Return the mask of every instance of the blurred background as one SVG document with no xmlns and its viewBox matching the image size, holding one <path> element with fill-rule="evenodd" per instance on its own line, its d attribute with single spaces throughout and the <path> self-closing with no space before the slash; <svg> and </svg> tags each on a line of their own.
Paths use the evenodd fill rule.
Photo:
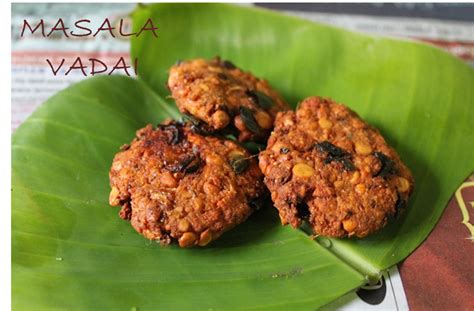
<svg viewBox="0 0 474 311">
<path fill-rule="evenodd" d="M 296 15 L 317 22 L 329 24 L 350 30 L 379 35 L 410 38 L 430 43 L 444 49 L 474 66 L 474 3 L 372 3 L 368 4 L 360 3 L 311 3 L 287 4 L 283 3 L 273 4 L 268 4 L 256 4 L 262 7 L 283 11 L 289 14 Z"/>
</svg>

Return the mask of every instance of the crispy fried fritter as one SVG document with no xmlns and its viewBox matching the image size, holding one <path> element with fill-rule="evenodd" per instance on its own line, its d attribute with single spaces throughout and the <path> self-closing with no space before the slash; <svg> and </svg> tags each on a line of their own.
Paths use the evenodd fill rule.
<svg viewBox="0 0 474 311">
<path fill-rule="evenodd" d="M 272 129 L 276 112 L 289 109 L 289 108 L 281 96 L 271 88 L 267 81 L 257 78 L 250 73 L 242 71 L 229 61 L 222 61 L 219 57 L 211 60 L 198 59 L 181 62 L 170 68 L 168 86 L 177 105 L 182 113 L 190 115 L 212 132 L 226 130 L 237 134 L 239 141 L 246 141 L 250 140 L 265 141 Z"/>
<path fill-rule="evenodd" d="M 175 122 L 169 122 L 154 129 L 149 125 L 137 131 L 137 136 L 130 145 L 125 145 L 115 157 L 110 172 L 111 191 L 109 201 L 112 206 L 122 206 L 120 217 L 129 220 L 136 231 L 151 240 L 158 240 L 164 245 L 176 240 L 181 247 L 203 246 L 216 239 L 225 231 L 245 221 L 252 212 L 252 204 L 261 194 L 264 189 L 263 178 L 256 160 L 251 158 L 248 152 L 233 141 L 207 136 L 202 136 L 190 130 L 190 126 Z"/>
<path fill-rule="evenodd" d="M 306 218 L 316 234 L 333 237 L 355 236 L 364 237 L 386 225 L 389 218 L 394 215 L 405 205 L 412 190 L 414 181 L 411 172 L 401 161 L 395 150 L 388 145 L 377 129 L 369 125 L 359 118 L 357 114 L 346 107 L 331 100 L 317 97 L 310 97 L 303 101 L 296 112 L 290 111 L 279 113 L 276 118 L 275 128 L 270 138 L 266 150 L 259 155 L 259 164 L 265 176 L 265 183 L 271 192 L 273 201 L 278 210 L 282 223 L 299 227 Z"/>
</svg>

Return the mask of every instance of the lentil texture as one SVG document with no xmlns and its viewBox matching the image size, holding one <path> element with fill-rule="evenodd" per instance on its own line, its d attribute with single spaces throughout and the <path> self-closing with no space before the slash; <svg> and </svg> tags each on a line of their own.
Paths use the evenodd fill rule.
<svg viewBox="0 0 474 311">
<path fill-rule="evenodd" d="M 224 232 L 245 221 L 252 212 L 254 203 L 261 195 L 264 190 L 263 177 L 256 161 L 246 150 L 233 141 L 198 134 L 191 130 L 192 125 L 170 121 L 160 125 L 155 129 L 150 125 L 138 130 L 131 144 L 123 146 L 120 152 L 116 154 L 109 174 L 111 188 L 109 203 L 113 206 L 121 206 L 120 217 L 130 221 L 135 230 L 150 240 L 158 240 L 163 246 L 177 240 L 180 247 L 204 246 L 217 238 Z"/>
<path fill-rule="evenodd" d="M 317 235 L 336 237 L 354 236 L 362 238 L 384 227 L 390 218 L 396 215 L 405 205 L 413 189 L 414 180 L 410 171 L 402 162 L 395 150 L 388 145 L 378 130 L 365 122 L 354 112 L 348 108 L 331 100 L 318 97 L 311 97 L 304 100 L 299 106 L 296 112 L 291 111 L 281 112 L 277 114 L 274 130 L 270 136 L 266 150 L 259 154 L 259 165 L 265 177 L 265 183 L 271 192 L 271 197 L 280 214 L 281 223 L 299 227 L 306 219 Z"/>
<path fill-rule="evenodd" d="M 168 87 L 179 109 L 182 113 L 190 115 L 202 122 L 205 130 L 211 132 L 222 131 L 236 135 L 239 141 L 266 141 L 273 127 L 274 119 L 278 111 L 287 110 L 288 106 L 280 95 L 270 87 L 267 81 L 257 78 L 249 72 L 244 72 L 229 61 L 224 61 L 217 57 L 210 60 L 198 59 L 180 62 L 171 67 L 169 74 Z"/>
</svg>

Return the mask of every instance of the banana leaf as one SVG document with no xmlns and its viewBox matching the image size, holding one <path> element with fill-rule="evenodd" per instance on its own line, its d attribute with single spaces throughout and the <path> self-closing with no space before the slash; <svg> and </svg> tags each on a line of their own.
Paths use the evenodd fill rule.
<svg viewBox="0 0 474 311">
<path fill-rule="evenodd" d="M 436 223 L 448 199 L 458 185 L 473 169 L 474 135 L 470 127 L 474 108 L 474 72 L 461 62 L 434 48 L 417 43 L 365 36 L 261 10 L 224 5 L 187 5 L 162 4 L 140 7 L 133 12 L 134 26 L 138 30 L 150 16 L 159 28 L 157 39 L 146 33 L 132 40 L 132 57 L 139 58 L 138 79 L 119 76 L 95 77 L 74 85 L 52 97 L 18 128 L 12 138 L 12 306 L 16 310 L 87 309 L 124 310 L 234 310 L 238 309 L 287 310 L 291 308 L 313 310 L 362 285 L 368 277 L 377 277 L 380 271 L 402 260 L 422 242 Z M 121 145 L 130 141 L 137 129 L 168 117 L 179 117 L 176 108 L 166 97 L 168 93 L 164 86 L 169 66 L 177 60 L 193 57 L 209 57 L 220 55 L 270 81 L 292 105 L 309 95 L 329 96 L 346 104 L 379 128 L 413 171 L 416 179 L 416 190 L 405 214 L 379 233 L 363 240 L 311 239 L 303 231 L 281 226 L 275 210 L 270 205 L 256 213 L 245 223 L 230 231 L 206 248 L 182 250 L 175 246 L 162 247 L 141 237 L 108 206 L 108 171 L 113 157 Z"/>
</svg>

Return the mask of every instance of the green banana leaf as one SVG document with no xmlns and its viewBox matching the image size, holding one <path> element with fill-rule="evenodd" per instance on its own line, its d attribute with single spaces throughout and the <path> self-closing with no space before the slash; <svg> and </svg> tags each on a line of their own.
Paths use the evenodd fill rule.
<svg viewBox="0 0 474 311">
<path fill-rule="evenodd" d="M 294 106 L 307 96 L 316 95 L 331 97 L 349 106 L 372 124 L 378 127 L 413 172 L 416 180 L 416 189 L 404 218 L 380 233 L 362 240 L 332 240 L 332 251 L 342 257 L 363 273 L 374 275 L 402 260 L 424 240 L 440 216 L 449 198 L 457 187 L 474 169 L 474 132 L 471 127 L 474 108 L 474 71 L 459 60 L 431 46 L 413 42 L 366 36 L 285 16 L 269 11 L 222 5 L 179 5 L 168 4 L 141 7 L 134 12 L 134 25 L 139 28 L 149 17 L 158 23 L 158 39 L 149 35 L 132 40 L 132 56 L 140 59 L 139 75 L 150 87 L 163 96 L 169 94 L 165 87 L 168 68 L 178 59 L 219 56 L 231 60 L 237 65 L 267 79 Z"/>
<path fill-rule="evenodd" d="M 307 237 L 304 233 L 280 226 L 276 213 L 270 206 L 256 214 L 246 223 L 231 231 L 207 248 L 183 250 L 176 246 L 162 247 L 146 240 L 135 232 L 130 225 L 117 216 L 118 210 L 108 206 L 108 171 L 113 157 L 121 145 L 133 138 L 135 130 L 148 123 L 156 123 L 167 117 L 176 117 L 177 113 L 141 81 L 119 76 L 92 78 L 62 91 L 44 104 L 17 130 L 12 139 L 13 162 L 12 183 L 12 297 L 14 308 L 19 310 L 84 309 L 114 310 L 147 309 L 179 310 L 239 308 L 285 309 L 289 307 L 310 308 L 324 304 L 362 284 L 365 277 Z"/>
<path fill-rule="evenodd" d="M 473 169 L 474 135 L 470 128 L 474 105 L 474 73 L 470 68 L 447 54 L 425 45 L 364 36 L 260 10 L 223 5 L 183 5 L 163 4 L 137 8 L 133 15 L 135 28 L 142 26 L 148 17 L 152 17 L 159 28 L 156 40 L 148 32 L 132 41 L 132 56 L 139 58 L 139 79 L 116 76 L 90 78 L 61 92 L 43 104 L 12 136 L 12 305 L 15 310 L 88 309 L 121 310 L 218 310 L 253 309 L 286 310 L 290 309 L 313 310 L 362 285 L 368 277 L 376 277 L 381 271 L 405 258 L 430 232 L 455 188 Z M 162 247 L 141 237 L 108 206 L 108 171 L 113 157 L 120 145 L 129 142 L 137 129 L 148 123 L 156 123 L 167 117 L 179 117 L 175 107 L 165 98 L 168 93 L 164 87 L 169 66 L 177 60 L 193 57 L 208 57 L 220 55 L 269 80 L 293 105 L 308 95 L 330 96 L 348 105 L 381 130 L 413 171 L 417 183 L 415 192 L 405 215 L 378 234 L 363 240 L 311 240 L 303 231 L 281 226 L 275 210 L 268 206 L 206 248 L 182 250 L 175 246 Z"/>
</svg>

